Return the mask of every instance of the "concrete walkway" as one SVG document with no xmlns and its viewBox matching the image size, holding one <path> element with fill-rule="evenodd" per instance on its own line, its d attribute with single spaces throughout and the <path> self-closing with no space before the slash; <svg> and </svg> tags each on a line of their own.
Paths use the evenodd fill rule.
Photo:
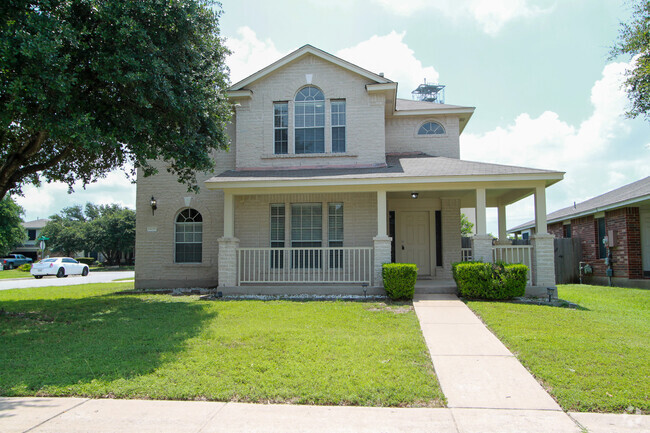
<svg viewBox="0 0 650 433">
<path fill-rule="evenodd" d="M 335 433 L 339 432 L 370 433 L 383 432 L 434 433 L 580 433 L 580 427 L 561 411 L 441 408 L 436 409 L 418 408 L 380 408 L 325 406 L 273 405 L 212 402 L 129 400 L 66 398 L 0 398 L 0 432 L 5 433 L 178 433 L 257 432 L 272 433 L 276 432 Z M 638 415 L 574 414 L 586 431 L 592 433 L 650 433 L 650 417 Z"/>
</svg>

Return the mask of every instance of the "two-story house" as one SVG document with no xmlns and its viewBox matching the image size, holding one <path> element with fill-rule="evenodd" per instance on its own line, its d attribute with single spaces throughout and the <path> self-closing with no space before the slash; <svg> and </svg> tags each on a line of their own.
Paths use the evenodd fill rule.
<svg viewBox="0 0 650 433">
<path fill-rule="evenodd" d="M 25 222 L 22 225 L 26 232 L 26 237 L 24 243 L 16 248 L 12 253 L 22 254 L 36 261 L 38 258 L 40 251 L 39 240 L 42 230 L 49 221 L 49 219 L 39 219 Z"/>
<path fill-rule="evenodd" d="M 201 192 L 194 196 L 166 172 L 137 180 L 136 288 L 219 287 L 226 293 L 299 292 L 360 293 L 363 286 L 370 293 L 382 293 L 381 264 L 388 262 L 417 263 L 421 279 L 450 280 L 452 263 L 468 259 L 523 261 L 532 266 L 530 294 L 554 285 L 552 236 L 538 235 L 529 246 L 494 245 L 486 230 L 486 207 L 499 208 L 499 237 L 505 240 L 505 206 L 530 195 L 535 195 L 537 233 L 546 233 L 545 188 L 563 179 L 561 172 L 460 160 L 459 136 L 472 116 L 475 108 L 397 98 L 397 83 L 311 46 L 306 45 L 234 85 L 228 91 L 236 112 L 229 127 L 230 150 L 215 153 L 216 175 L 201 175 Z M 461 249 L 460 208 L 476 208 L 476 235 L 470 250 Z"/>
</svg>

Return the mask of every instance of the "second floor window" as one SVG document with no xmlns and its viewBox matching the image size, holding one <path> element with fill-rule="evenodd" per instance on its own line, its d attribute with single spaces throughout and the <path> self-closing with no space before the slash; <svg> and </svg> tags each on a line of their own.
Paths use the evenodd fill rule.
<svg viewBox="0 0 650 433">
<path fill-rule="evenodd" d="M 418 135 L 440 135 L 445 134 L 445 130 L 443 126 L 439 123 L 430 121 L 425 123 L 421 125 L 418 131 Z"/>
<path fill-rule="evenodd" d="M 323 93 L 315 87 L 304 87 L 299 91 L 295 98 L 295 154 L 318 153 L 324 153 L 325 149 L 324 131 L 325 127 L 325 99 Z"/>
<path fill-rule="evenodd" d="M 331 103 L 331 114 L 332 136 L 332 153 L 342 153 L 346 151 L 346 139 L 345 135 L 346 119 L 346 102 L 343 100 L 333 100 Z"/>
<path fill-rule="evenodd" d="M 284 102 L 274 103 L 274 154 L 288 154 L 288 103 Z"/>
</svg>

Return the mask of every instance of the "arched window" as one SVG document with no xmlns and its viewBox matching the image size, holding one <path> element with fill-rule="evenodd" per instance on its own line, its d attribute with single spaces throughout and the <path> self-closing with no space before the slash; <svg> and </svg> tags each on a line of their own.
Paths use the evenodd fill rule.
<svg viewBox="0 0 650 433">
<path fill-rule="evenodd" d="M 175 263 L 202 263 L 202 215 L 195 209 L 188 208 L 180 212 L 176 218 L 175 227 Z"/>
<path fill-rule="evenodd" d="M 440 135 L 445 134 L 445 130 L 443 126 L 436 122 L 425 122 L 418 130 L 418 135 Z"/>
<path fill-rule="evenodd" d="M 318 88 L 309 86 L 302 89 L 298 92 L 295 98 L 295 154 L 314 153 L 324 153 L 325 101 L 324 95 Z"/>
</svg>

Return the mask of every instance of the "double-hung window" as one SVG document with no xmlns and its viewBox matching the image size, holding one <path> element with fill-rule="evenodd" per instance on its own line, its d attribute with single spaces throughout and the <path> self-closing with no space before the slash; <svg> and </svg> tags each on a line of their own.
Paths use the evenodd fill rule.
<svg viewBox="0 0 650 433">
<path fill-rule="evenodd" d="M 334 247 L 343 247 L 343 203 L 328 203 L 328 245 L 330 248 Z M 340 268 L 343 264 L 343 249 L 330 249 L 329 262 L 331 268 Z"/>
<path fill-rule="evenodd" d="M 288 154 L 288 102 L 279 102 L 274 104 L 274 154 Z"/>
<path fill-rule="evenodd" d="M 310 86 L 300 90 L 296 96 L 294 108 L 295 112 L 295 122 L 294 126 L 295 142 L 295 154 L 324 153 L 325 149 L 324 143 L 325 115 L 325 99 L 323 93 L 315 87 Z"/>
<path fill-rule="evenodd" d="M 180 212 L 176 219 L 175 228 L 175 263 L 202 263 L 202 215 L 194 209 L 189 208 Z"/>
<path fill-rule="evenodd" d="M 300 248 L 294 252 L 292 258 L 292 266 L 296 268 L 321 268 L 321 257 L 320 250 L 316 249 L 322 246 L 322 203 L 299 203 L 291 205 L 291 240 L 293 248 Z"/>
<path fill-rule="evenodd" d="M 342 153 L 346 151 L 346 104 L 345 100 L 333 100 L 331 103 L 331 115 L 332 137 L 332 153 Z"/>
<path fill-rule="evenodd" d="M 270 241 L 272 250 L 271 259 L 271 268 L 284 268 L 284 252 L 279 248 L 284 248 L 285 244 L 285 205 L 283 204 L 271 204 L 270 215 L 271 228 L 270 229 Z"/>
<path fill-rule="evenodd" d="M 598 248 L 599 258 L 602 259 L 607 258 L 607 253 L 606 248 L 603 241 L 606 235 L 606 227 L 605 218 L 596 218 L 597 226 L 597 231 L 598 237 L 597 235 Z"/>
</svg>

